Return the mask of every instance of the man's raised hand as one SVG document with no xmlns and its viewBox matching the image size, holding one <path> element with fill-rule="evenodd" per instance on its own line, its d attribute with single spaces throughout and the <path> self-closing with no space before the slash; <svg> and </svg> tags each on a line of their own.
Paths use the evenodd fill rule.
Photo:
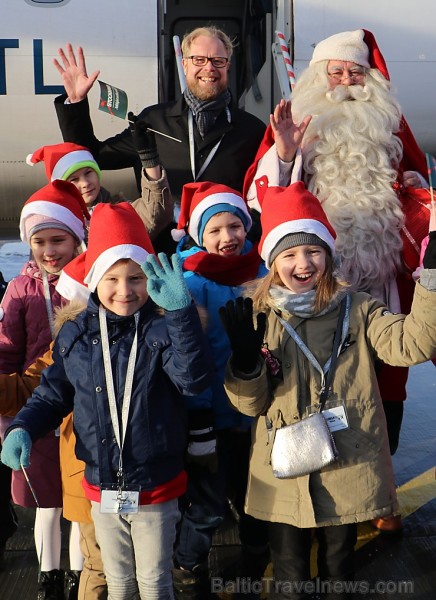
<svg viewBox="0 0 436 600">
<path fill-rule="evenodd" d="M 79 46 L 77 49 L 77 60 L 71 43 L 66 44 L 66 52 L 61 48 L 57 49 L 60 59 L 53 59 L 53 63 L 60 75 L 68 97 L 71 103 L 75 103 L 84 99 L 99 75 L 101 71 L 95 71 L 89 78 L 87 74 L 85 59 L 83 49 Z"/>
</svg>

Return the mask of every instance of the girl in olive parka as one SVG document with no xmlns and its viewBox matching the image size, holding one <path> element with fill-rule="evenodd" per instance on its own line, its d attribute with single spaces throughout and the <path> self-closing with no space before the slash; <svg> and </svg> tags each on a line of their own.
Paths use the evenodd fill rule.
<svg viewBox="0 0 436 600">
<path fill-rule="evenodd" d="M 346 285 L 336 279 L 333 268 L 335 234 L 318 200 L 299 182 L 287 188 L 276 187 L 267 189 L 262 207 L 262 237 L 259 249 L 270 272 L 258 285 L 252 298 L 257 312 L 257 329 L 253 326 L 251 298 L 228 304 L 220 312 L 234 351 L 227 367 L 225 387 L 231 402 L 239 411 L 256 418 L 254 426 L 249 479 L 245 508 L 248 514 L 268 522 L 275 584 L 271 598 L 305 598 L 304 587 L 295 586 L 310 579 L 311 530 L 315 527 L 318 540 L 318 575 L 323 583 L 351 581 L 355 574 L 353 561 L 357 523 L 395 512 L 398 507 L 384 414 L 374 367 L 375 358 L 396 366 L 411 366 L 436 356 L 436 231 L 432 233 L 410 315 L 391 314 L 383 304 L 364 293 L 348 293 Z M 319 471 L 293 478 L 279 479 L 274 476 L 270 459 L 274 437 L 268 434 L 267 423 L 272 431 L 305 418 L 313 408 L 318 409 L 323 378 L 320 371 L 331 356 L 340 307 L 345 301 L 346 310 L 335 370 L 327 399 L 336 412 L 336 428 L 332 433 L 339 455 L 337 460 Z"/>
</svg>

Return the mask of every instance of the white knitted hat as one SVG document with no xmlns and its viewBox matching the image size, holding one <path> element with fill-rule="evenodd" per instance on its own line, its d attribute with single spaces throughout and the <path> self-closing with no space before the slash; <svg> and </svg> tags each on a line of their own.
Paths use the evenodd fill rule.
<svg viewBox="0 0 436 600">
<path fill-rule="evenodd" d="M 338 60 L 352 62 L 367 68 L 370 68 L 369 57 L 369 51 L 368 47 L 364 41 L 364 31 L 361 29 L 353 31 L 346 31 L 331 36 L 319 42 L 315 47 L 312 58 L 310 62 L 310 66 L 318 62 L 326 60 Z"/>
</svg>

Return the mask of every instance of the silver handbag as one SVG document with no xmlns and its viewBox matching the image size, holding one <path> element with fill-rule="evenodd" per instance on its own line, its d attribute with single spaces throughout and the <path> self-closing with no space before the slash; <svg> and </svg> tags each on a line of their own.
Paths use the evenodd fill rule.
<svg viewBox="0 0 436 600">
<path fill-rule="evenodd" d="M 329 428 L 322 413 L 316 413 L 296 423 L 285 426 L 276 430 L 271 455 L 271 464 L 274 476 L 281 479 L 297 477 L 318 471 L 335 461 L 338 457 L 338 452 Z"/>
<path fill-rule="evenodd" d="M 315 472 L 332 463 L 338 458 L 338 452 L 332 435 L 322 412 L 333 380 L 337 360 L 340 350 L 342 337 L 344 340 L 348 327 L 348 315 L 350 303 L 350 297 L 348 293 L 341 303 L 336 331 L 334 339 L 330 365 L 327 374 L 325 384 L 320 395 L 320 404 L 319 411 L 300 421 L 277 429 L 273 432 L 269 419 L 265 416 L 267 429 L 273 435 L 271 455 L 271 464 L 274 476 L 278 478 L 292 478 Z M 315 360 L 308 349 L 291 326 L 283 320 L 278 319 L 307 357 Z"/>
</svg>

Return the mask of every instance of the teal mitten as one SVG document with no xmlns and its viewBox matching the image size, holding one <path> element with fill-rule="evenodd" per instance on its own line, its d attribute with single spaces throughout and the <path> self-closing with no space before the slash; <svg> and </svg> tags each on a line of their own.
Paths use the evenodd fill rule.
<svg viewBox="0 0 436 600">
<path fill-rule="evenodd" d="M 147 277 L 147 291 L 152 300 L 159 306 L 168 311 L 174 311 L 189 306 L 192 300 L 183 276 L 182 261 L 178 254 L 173 254 L 172 259 L 172 267 L 167 256 L 163 253 L 159 253 L 158 257 L 160 264 L 155 256 L 150 254 L 147 258 L 145 263 L 141 267 Z"/>
<path fill-rule="evenodd" d="M 15 428 L 7 436 L 2 445 L 1 460 L 2 463 L 14 470 L 21 470 L 21 465 L 28 468 L 30 465 L 30 453 L 32 445 L 31 437 L 27 431 L 21 428 Z"/>
</svg>

